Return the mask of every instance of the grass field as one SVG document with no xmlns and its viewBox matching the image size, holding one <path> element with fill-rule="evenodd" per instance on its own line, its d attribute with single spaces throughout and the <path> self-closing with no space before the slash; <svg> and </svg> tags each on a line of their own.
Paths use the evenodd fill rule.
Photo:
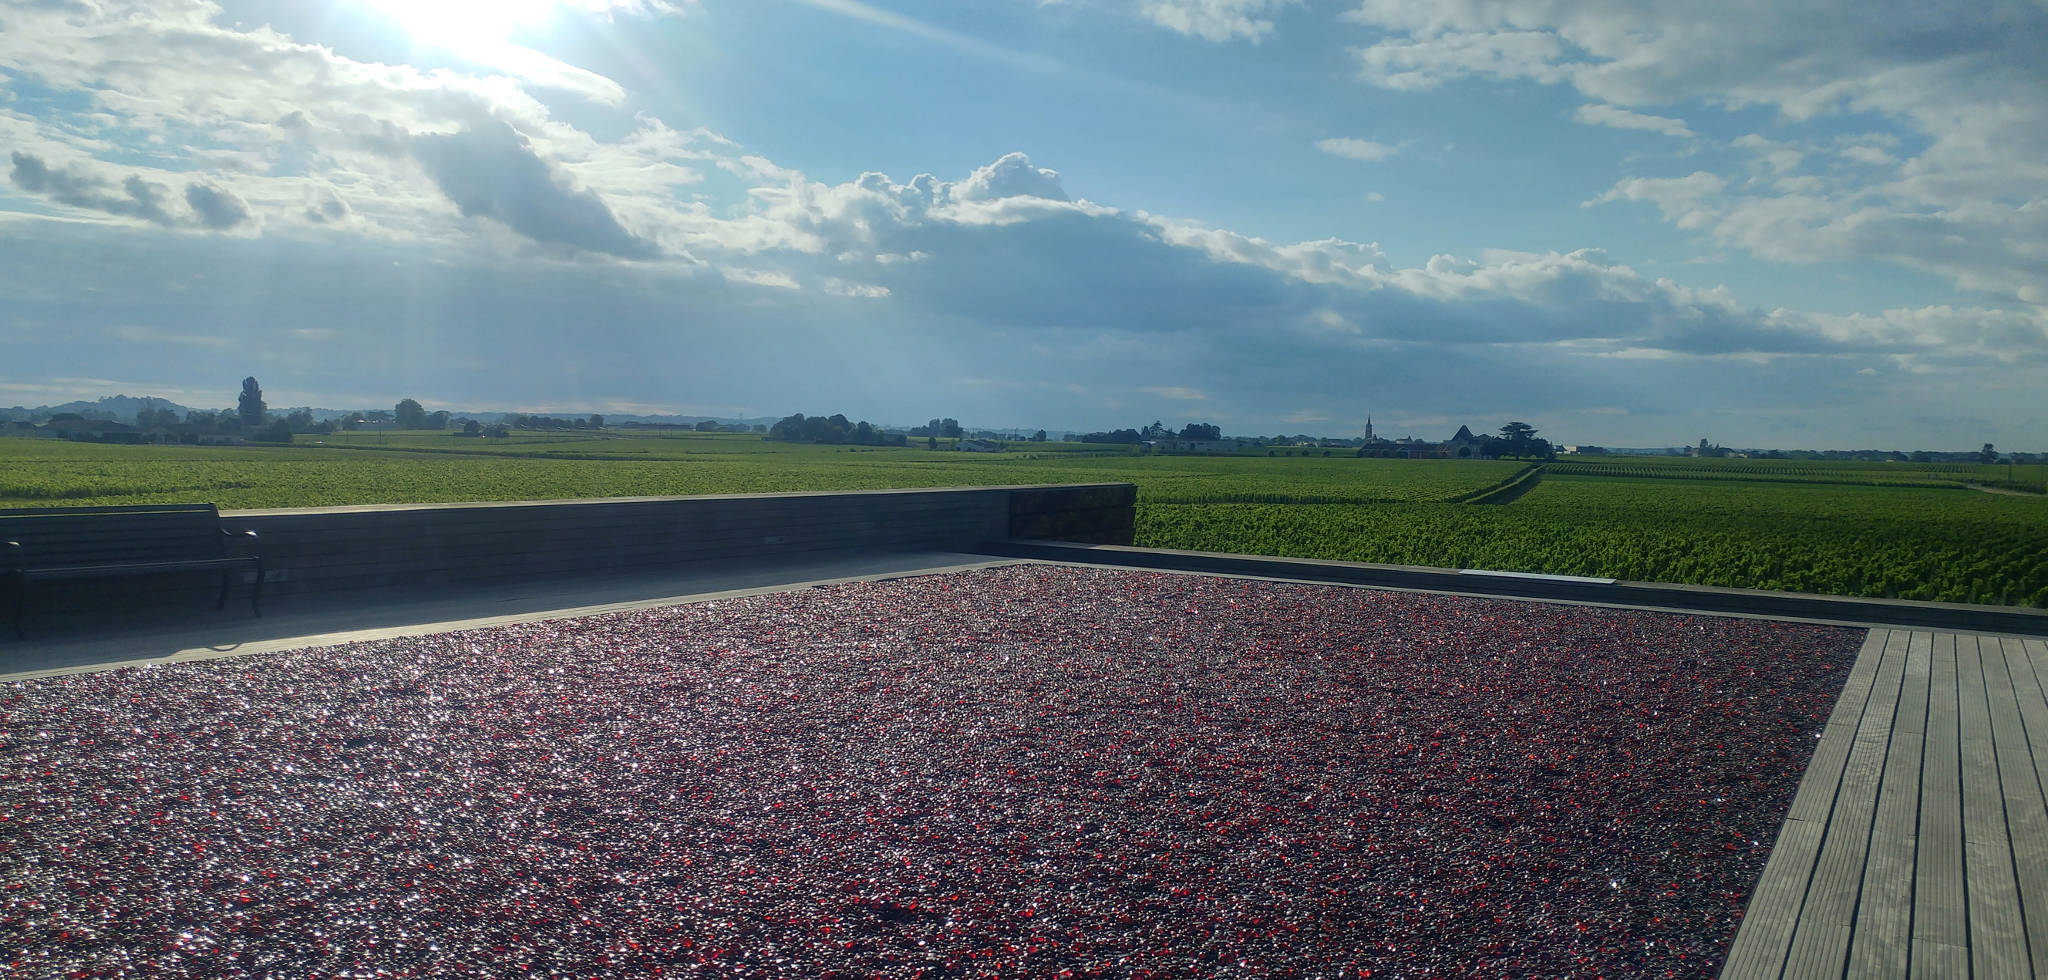
<svg viewBox="0 0 2048 980">
<path fill-rule="evenodd" d="M 231 508 L 1119 481 L 1139 486 L 1138 544 L 1148 546 L 1455 567 L 1613 576 L 1627 579 L 1838 594 L 2048 607 L 2048 496 L 1971 490 L 2012 480 L 2005 466 L 1573 457 L 1547 465 L 1529 491 L 1505 504 L 1468 502 L 1525 470 L 1523 462 L 1356 459 L 1341 450 L 1280 450 L 1296 456 L 1133 456 L 1116 447 L 1047 443 L 1002 454 L 775 444 L 750 435 L 537 433 L 496 440 L 457 439 L 443 433 L 337 434 L 287 447 L 152 447 L 0 439 L 0 507 L 207 500 Z"/>
</svg>

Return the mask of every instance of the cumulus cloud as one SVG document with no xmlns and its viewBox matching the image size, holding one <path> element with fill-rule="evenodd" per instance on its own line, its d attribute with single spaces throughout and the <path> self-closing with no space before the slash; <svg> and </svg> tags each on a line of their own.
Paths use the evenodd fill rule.
<svg viewBox="0 0 2048 980">
<path fill-rule="evenodd" d="M 1301 403 L 1369 386 L 1419 402 L 1466 407 L 1500 401 L 1503 377 L 1532 378 L 1512 394 L 1533 404 L 1654 405 L 1665 393 L 1727 382 L 1758 404 L 1862 371 L 1955 371 L 2048 358 L 2042 315 L 1967 304 L 1846 317 L 1746 307 L 1727 292 L 1654 277 L 1594 250 L 1481 252 L 1402 266 L 1374 241 L 1279 241 L 1088 200 L 1058 172 L 1015 152 L 963 173 L 820 180 L 706 130 L 673 130 L 649 115 L 578 129 L 531 96 L 529 80 L 363 64 L 264 30 L 229 30 L 207 4 L 105 0 L 93 8 L 26 7 L 40 46 L 0 31 L 0 67 L 86 104 L 13 154 L 13 186 L 55 204 L 176 228 L 254 230 L 263 218 L 294 231 L 269 242 L 292 272 L 291 318 L 364 363 L 385 364 L 363 323 L 504 322 L 507 338 L 554 336 L 565 308 L 618 324 L 617 351 L 575 352 L 519 378 L 540 390 L 564 377 L 645 378 L 622 396 L 657 401 L 680 382 L 646 365 L 745 363 L 757 332 L 810 367 L 802 386 L 873 383 L 875 399 L 990 362 L 1133 405 L 1199 391 L 1212 407 Z M 1983 183 L 1915 140 L 1893 145 L 1877 137 L 1759 138 L 1729 145 L 1750 168 L 1624 179 L 1587 204 L 1647 203 L 1680 228 L 1766 256 L 1892 255 L 1991 289 L 2041 272 L 2042 208 L 1987 205 Z M 1585 88 L 1580 122 L 1689 136 L 1686 121 L 1650 112 L 1602 68 L 1631 57 L 1621 42 L 1549 8 L 1452 3 L 1367 5 L 1384 36 L 1357 57 L 1368 82 L 1419 89 L 1460 79 L 1523 79 Z M 78 307 L 58 275 L 25 270 L 78 268 L 127 230 L 110 221 L 56 231 L 0 221 L 0 258 L 22 284 L 10 298 L 23 318 L 60 323 Z M 223 261 L 212 237 L 178 236 L 183 252 L 133 246 L 131 309 Z M 152 171 L 112 163 L 100 117 L 123 130 L 203 133 L 217 164 L 168 160 Z M 1177 3 L 1186 33 L 1221 40 L 1265 37 L 1278 3 Z M 182 294 L 142 336 L 162 339 L 236 314 L 208 297 Z M 1383 159 L 1398 147 L 1334 137 L 1318 148 L 1351 159 Z M 697 331 L 686 350 L 673 313 L 680 308 L 748 331 Z M 458 271 L 481 230 L 516 247 Z M 1722 380 L 1717 365 L 1740 358 L 1747 364 L 1800 364 Z M 319 271 L 376 267 L 379 287 Z M 708 174 L 729 191 L 716 203 L 691 193 Z M 1607 365 L 1620 356 L 1649 366 L 1621 381 Z M 1888 185 L 1856 181 L 1892 153 Z M 1667 80 L 1655 92 L 1724 103 Z M 736 383 L 707 373 L 682 380 L 711 390 Z M 1064 411 L 1081 395 L 1064 386 L 1046 409 Z M 76 234 L 75 249 L 48 248 L 48 240 Z M 326 347 L 307 362 L 340 363 Z"/>
<path fill-rule="evenodd" d="M 1368 140 L 1353 138 L 1328 138 L 1318 141 L 1315 145 L 1322 152 L 1345 158 L 1367 162 L 1375 162 L 1387 159 L 1399 151 L 1396 147 Z"/>
<path fill-rule="evenodd" d="M 25 191 L 43 195 L 58 203 L 142 220 L 165 226 L 174 226 L 178 222 L 164 207 L 164 187 L 132 176 L 120 182 L 120 191 L 116 193 L 114 182 L 76 166 L 53 168 L 38 156 L 16 151 L 11 154 L 13 183 Z"/>
<path fill-rule="evenodd" d="M 198 228 L 223 232 L 249 223 L 253 219 L 245 202 L 231 192 L 198 181 L 188 185 L 184 196 L 190 212 L 175 212 L 169 204 L 169 188 L 134 174 L 116 181 L 81 164 L 54 167 L 40 157 L 20 151 L 11 152 L 11 178 L 16 187 L 64 205 L 140 220 L 168 228 Z"/>
<path fill-rule="evenodd" d="M 1675 178 L 1632 178 L 1621 181 L 1604 193 L 1586 202 L 1585 206 L 1621 201 L 1645 201 L 1655 204 L 1667 220 L 1682 228 L 1697 228 L 1709 226 L 1717 217 L 1716 205 L 1727 183 L 1716 175 L 1701 170 L 1686 176 Z"/>
<path fill-rule="evenodd" d="M 1867 145 L 1848 145 L 1838 151 L 1842 157 L 1857 163 L 1873 166 L 1887 166 L 1897 161 L 1892 154 L 1881 148 Z"/>
<path fill-rule="evenodd" d="M 310 190 L 302 213 L 307 221 L 319 224 L 331 224 L 345 221 L 351 213 L 351 208 L 343 198 L 330 187 L 323 187 L 314 190 Z"/>
<path fill-rule="evenodd" d="M 1294 4 L 1298 0 L 1143 0 L 1138 6 L 1141 14 L 1159 26 L 1184 34 L 1216 42 L 1244 39 L 1255 43 L 1272 34 L 1276 27 L 1270 16 L 1283 8 Z"/>
<path fill-rule="evenodd" d="M 1032 197 L 1064 202 L 1069 200 L 1056 171 L 1035 167 L 1027 156 L 1020 152 L 1011 152 L 989 165 L 978 169 L 966 179 L 953 187 L 951 197 L 960 201 L 990 201 L 1016 197 Z"/>
<path fill-rule="evenodd" d="M 1603 104 L 1587 104 L 1581 106 L 1575 111 L 1573 119 L 1579 123 L 1621 129 L 1645 131 L 1678 138 L 1692 138 L 1697 135 L 1680 119 L 1634 112 Z"/>
<path fill-rule="evenodd" d="M 194 183 L 187 186 L 185 198 L 199 224 L 211 230 L 227 230 L 244 224 L 251 220 L 251 215 L 247 204 L 234 192 L 202 183 Z"/>
<path fill-rule="evenodd" d="M 0 70 L 76 96 L 87 108 L 52 111 L 35 126 L 36 139 L 74 155 L 104 155 L 118 143 L 78 135 L 105 132 L 201 133 L 205 141 L 167 140 L 157 145 L 163 166 L 205 172 L 206 179 L 179 198 L 155 176 L 118 189 L 88 185 L 111 169 L 107 164 L 77 164 L 45 176 L 31 163 L 25 178 L 72 192 L 74 204 L 169 226 L 248 230 L 263 213 L 370 236 L 453 240 L 475 234 L 480 217 L 547 247 L 631 258 L 654 256 L 662 250 L 633 232 L 608 197 L 624 199 L 637 225 L 650 200 L 672 209 L 671 187 L 693 177 L 659 149 L 630 140 L 605 142 L 558 120 L 525 86 L 545 83 L 502 74 L 472 75 L 354 61 L 271 30 L 224 26 L 221 8 L 202 0 L 108 0 L 89 6 L 42 5 L 10 10 L 0 41 Z M 350 187 L 351 203 L 306 187 L 330 177 Z M 679 8 L 664 4 L 610 4 L 607 10 L 650 14 Z M 38 162 L 57 158 L 35 150 Z"/>
<path fill-rule="evenodd" d="M 1558 37 L 1550 32 L 1504 31 L 1492 32 L 1447 33 L 1429 37 L 1388 40 L 1355 50 L 1360 79 L 1380 87 L 1397 90 L 1417 91 L 1433 89 L 1445 83 L 1473 76 L 1500 79 L 1527 78 L 1542 82 L 1556 82 L 1568 77 L 1568 67 L 1558 62 L 1565 49 Z"/>
<path fill-rule="evenodd" d="M 451 133 L 415 137 L 410 151 L 464 216 L 491 218 L 536 242 L 632 258 L 650 258 L 658 253 L 657 247 L 626 230 L 600 197 L 586 189 L 574 187 L 535 152 L 527 139 L 509 125 L 497 124 Z"/>
<path fill-rule="evenodd" d="M 1701 4 L 1675 0 L 1591 0 L 1563 5 L 1540 0 L 1358 0 L 1347 18 L 1373 29 L 1378 39 L 1353 49 L 1361 80 L 1390 89 L 1423 90 L 1468 77 L 1567 85 L 1597 101 L 1574 115 L 1581 122 L 1681 135 L 1691 132 L 1681 120 L 1638 111 L 1644 107 L 1702 103 L 1727 109 L 1770 106 L 1790 125 L 1824 116 L 1876 115 L 1902 126 L 1926 146 L 1903 161 L 1881 145 L 1815 146 L 1754 134 L 1732 141 L 1769 179 L 1733 189 L 1710 223 L 1696 210 L 1677 211 L 1721 242 L 1773 258 L 1882 260 L 1929 271 L 1970 289 L 2031 303 L 2047 303 L 2048 229 L 2037 202 L 2048 195 L 2048 65 L 2038 48 L 2048 29 L 2048 9 L 2036 4 L 1999 4 L 1939 9 L 1910 4 L 1870 4 L 1848 17 L 1832 5 Z M 1809 172 L 1820 149 L 1851 167 L 1847 173 Z"/>
<path fill-rule="evenodd" d="M 1840 321 L 1744 307 L 1722 288 L 1702 289 L 1644 275 L 1597 250 L 1434 257 L 1420 267 L 1397 267 L 1377 244 L 1337 240 L 1279 243 L 1180 219 L 1034 196 L 1035 180 L 1008 187 L 1014 196 L 991 202 L 960 189 L 1006 186 L 990 173 L 1044 174 L 1026 159 L 1008 157 L 955 183 L 922 174 L 904 183 L 874 172 L 840 185 L 799 184 L 762 198 L 758 213 L 733 219 L 789 228 L 780 245 L 758 250 L 757 259 L 786 261 L 796 282 L 817 256 L 829 255 L 848 278 L 824 282 L 825 291 L 843 296 L 854 275 L 910 308 L 1040 329 L 1083 327 L 1121 331 L 1229 331 L 1254 321 L 1284 331 L 1306 350 L 1333 345 L 1327 357 L 1386 343 L 1460 347 L 1569 343 L 1590 356 L 1658 352 L 1667 357 L 1988 357 L 1995 342 L 2048 355 L 2042 316 L 1959 309 L 1942 332 L 1893 329 L 1905 314 L 1868 321 Z M 1587 204 L 1642 200 L 1666 209 L 1678 222 L 1713 221 L 1728 192 L 1723 179 L 1702 171 L 1682 178 L 1630 180 Z M 1013 209 L 992 222 L 974 209 L 1005 201 Z M 1961 328 L 1971 321 L 2002 321 L 2002 330 Z"/>
</svg>

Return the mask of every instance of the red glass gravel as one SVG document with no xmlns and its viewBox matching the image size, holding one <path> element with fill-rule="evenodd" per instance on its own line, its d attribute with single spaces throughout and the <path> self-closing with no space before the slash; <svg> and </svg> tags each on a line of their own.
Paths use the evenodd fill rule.
<svg viewBox="0 0 2048 980">
<path fill-rule="evenodd" d="M 1024 566 L 159 668 L 128 669 L 0 687 L 0 972 L 28 976 L 641 976 L 683 974 L 759 977 L 1262 976 L 1709 976 L 1716 970 L 1860 639 L 1854 630 L 1170 575 Z"/>
</svg>

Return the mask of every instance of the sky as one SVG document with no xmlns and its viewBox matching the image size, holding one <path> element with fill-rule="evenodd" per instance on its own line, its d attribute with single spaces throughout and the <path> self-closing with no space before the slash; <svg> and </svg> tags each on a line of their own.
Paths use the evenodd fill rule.
<svg viewBox="0 0 2048 980">
<path fill-rule="evenodd" d="M 1442 437 L 1523 419 L 1562 444 L 1948 449 L 2048 450 L 2048 3 L 1876 0 L 47 0 L 0 0 L 0 404 L 40 405 L 121 393 L 223 407 L 256 375 L 271 406 L 387 407 L 409 396 L 434 409 L 746 416 L 841 413 L 893 425 L 951 416 L 971 425 L 1083 430 L 1206 421 L 1231 434 L 1314 434 Z"/>
</svg>

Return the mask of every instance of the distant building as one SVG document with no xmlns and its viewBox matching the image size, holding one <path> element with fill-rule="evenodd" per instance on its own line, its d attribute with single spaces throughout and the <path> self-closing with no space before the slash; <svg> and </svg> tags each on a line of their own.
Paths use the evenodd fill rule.
<svg viewBox="0 0 2048 980">
<path fill-rule="evenodd" d="M 1482 441 L 1471 432 L 1468 426 L 1462 425 L 1450 440 L 1442 445 L 1444 458 L 1475 459 L 1482 458 Z"/>
</svg>

